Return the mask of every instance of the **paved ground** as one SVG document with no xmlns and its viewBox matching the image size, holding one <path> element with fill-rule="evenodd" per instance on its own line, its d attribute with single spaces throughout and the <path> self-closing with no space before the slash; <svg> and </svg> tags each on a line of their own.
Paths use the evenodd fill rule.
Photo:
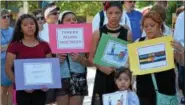
<svg viewBox="0 0 185 105">
<path fill-rule="evenodd" d="M 94 76 L 95 78 L 96 69 L 94 68 L 88 68 L 88 72 L 87 77 L 88 85 L 89 95 L 85 97 L 83 104 L 84 105 L 90 105 L 91 103 L 92 94 L 94 85 Z"/>
</svg>

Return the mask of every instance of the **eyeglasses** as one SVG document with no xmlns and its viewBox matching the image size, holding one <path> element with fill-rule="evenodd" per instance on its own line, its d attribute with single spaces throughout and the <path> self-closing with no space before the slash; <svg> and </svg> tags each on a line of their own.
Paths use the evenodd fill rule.
<svg viewBox="0 0 185 105">
<path fill-rule="evenodd" d="M 9 19 L 11 17 L 8 15 L 4 15 L 6 16 L 1 16 L 2 19 Z"/>
<path fill-rule="evenodd" d="M 36 20 L 44 20 L 44 17 L 36 17 Z"/>
<path fill-rule="evenodd" d="M 130 3 L 136 3 L 136 1 L 127 1 Z"/>
</svg>

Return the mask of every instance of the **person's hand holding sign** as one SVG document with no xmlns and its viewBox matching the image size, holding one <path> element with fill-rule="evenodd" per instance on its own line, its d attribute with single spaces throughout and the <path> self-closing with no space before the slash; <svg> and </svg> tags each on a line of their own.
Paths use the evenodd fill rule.
<svg viewBox="0 0 185 105">
<path fill-rule="evenodd" d="M 57 54 L 57 56 L 60 60 L 61 63 L 65 63 L 64 62 L 66 58 L 67 54 Z"/>
<path fill-rule="evenodd" d="M 83 59 L 83 57 L 78 53 L 71 53 L 71 57 L 73 61 L 77 62 L 81 62 Z"/>
</svg>

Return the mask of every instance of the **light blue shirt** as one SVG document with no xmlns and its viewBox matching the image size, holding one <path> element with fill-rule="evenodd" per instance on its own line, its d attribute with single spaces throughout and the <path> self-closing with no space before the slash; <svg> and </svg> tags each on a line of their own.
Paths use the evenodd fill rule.
<svg viewBox="0 0 185 105">
<path fill-rule="evenodd" d="M 184 12 L 182 12 L 182 14 L 181 12 L 177 18 L 175 28 L 174 35 L 174 39 L 182 44 L 183 47 L 184 45 Z"/>
<path fill-rule="evenodd" d="M 8 27 L 8 29 L 1 29 L 1 45 L 5 45 L 9 44 L 12 38 L 13 34 L 13 28 L 12 27 Z M 6 57 L 6 51 L 1 51 L 1 59 L 5 59 Z"/>
<path fill-rule="evenodd" d="M 85 69 L 85 65 L 84 67 L 81 63 L 72 61 L 71 57 L 68 55 L 69 58 L 70 70 L 67 62 L 67 60 L 63 61 L 65 62 L 60 65 L 61 73 L 61 78 L 69 78 L 70 76 L 71 71 L 73 73 L 85 73 L 86 72 Z M 85 54 L 80 54 L 81 56 L 85 56 Z"/>
</svg>

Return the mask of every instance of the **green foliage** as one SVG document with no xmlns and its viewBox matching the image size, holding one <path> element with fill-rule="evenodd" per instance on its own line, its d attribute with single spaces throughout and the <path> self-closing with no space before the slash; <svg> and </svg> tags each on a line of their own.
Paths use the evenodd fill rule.
<svg viewBox="0 0 185 105">
<path fill-rule="evenodd" d="M 141 9 L 148 6 L 153 5 L 155 3 L 152 1 L 140 1 L 136 2 L 136 8 Z"/>
<path fill-rule="evenodd" d="M 57 2 L 57 5 L 60 7 L 61 11 L 68 10 L 70 10 L 74 12 L 78 15 L 87 16 L 87 15 L 92 16 L 94 16 L 98 11 L 102 10 L 102 2 L 98 2 L 86 1 L 82 1 L 78 2 L 74 1 L 69 2 L 63 1 L 59 1 L 61 2 Z"/>
<path fill-rule="evenodd" d="M 167 14 L 166 24 L 169 26 L 173 25 L 172 24 L 172 14 L 176 12 L 176 9 L 177 5 L 176 7 L 177 2 L 175 1 L 169 1 L 167 11 L 166 10 Z"/>
<path fill-rule="evenodd" d="M 103 9 L 102 5 L 103 6 L 101 1 L 72 1 L 68 0 L 70 1 L 57 1 L 56 4 L 60 7 L 61 11 L 68 10 L 70 10 L 74 12 L 79 16 L 93 16 L 98 12 Z M 177 5 L 177 1 L 169 1 L 167 12 L 167 18 L 166 23 L 169 25 L 171 25 L 172 19 L 172 13 L 175 13 Z M 17 8 L 18 9 L 22 7 L 23 7 L 23 1 L 7 1 L 8 3 L 8 8 L 12 10 L 13 9 Z M 136 8 L 141 9 L 147 6 L 155 4 L 154 3 L 154 1 L 140 1 L 136 2 Z M 33 12 L 35 9 L 39 9 L 39 2 L 37 1 L 28 1 L 29 7 L 29 12 Z M 1 1 L 1 8 L 5 8 L 5 1 Z"/>
</svg>

